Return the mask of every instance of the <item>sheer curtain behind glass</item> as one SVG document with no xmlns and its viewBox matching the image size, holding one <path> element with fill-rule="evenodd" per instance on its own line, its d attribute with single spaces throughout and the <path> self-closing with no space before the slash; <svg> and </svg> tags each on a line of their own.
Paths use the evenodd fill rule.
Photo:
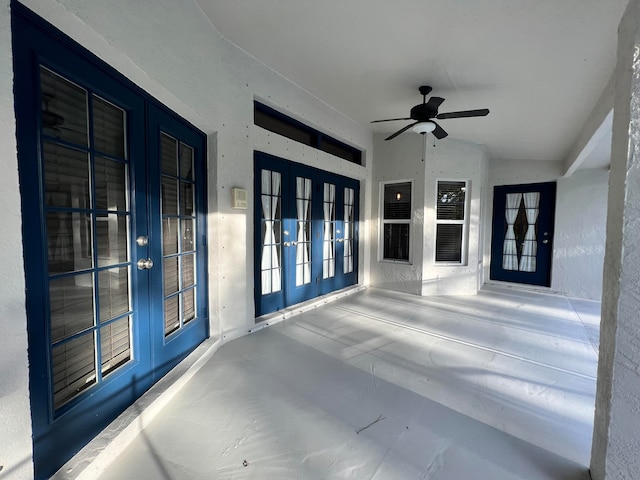
<svg viewBox="0 0 640 480">
<path fill-rule="evenodd" d="M 324 200 L 323 204 L 324 218 L 323 258 L 323 278 L 331 278 L 335 276 L 335 184 L 324 183 Z"/>
<path fill-rule="evenodd" d="M 350 188 L 344 188 L 344 232 L 343 273 L 345 274 L 353 272 L 354 266 L 353 248 L 354 234 L 354 189 Z"/>
<path fill-rule="evenodd" d="M 296 177 L 296 197 L 297 217 L 296 272 L 296 286 L 307 284 L 311 283 L 311 261 L 310 256 L 311 244 L 310 231 L 311 227 L 310 208 L 312 190 L 311 185 L 311 179 L 300 177 Z"/>
<path fill-rule="evenodd" d="M 514 229 L 514 224 L 518 215 L 519 208 L 522 197 L 522 193 L 511 193 L 506 195 L 506 200 L 505 217 L 507 224 L 507 231 L 504 239 L 503 248 L 503 255 L 502 264 L 504 270 L 518 270 L 518 263 L 516 239 Z"/>
<path fill-rule="evenodd" d="M 526 272 L 536 272 L 537 241 L 535 227 L 539 211 L 539 206 L 540 192 L 528 192 L 523 194 L 527 222 L 528 224 L 523 244 L 523 248 L 520 260 L 519 270 Z"/>
<path fill-rule="evenodd" d="M 261 194 L 263 219 L 262 236 L 263 239 L 261 261 L 261 274 L 262 294 L 266 294 L 279 291 L 281 290 L 281 280 L 279 254 L 279 242 L 276 235 L 280 228 L 280 223 L 279 212 L 281 175 L 277 172 L 268 170 L 261 170 Z"/>
</svg>

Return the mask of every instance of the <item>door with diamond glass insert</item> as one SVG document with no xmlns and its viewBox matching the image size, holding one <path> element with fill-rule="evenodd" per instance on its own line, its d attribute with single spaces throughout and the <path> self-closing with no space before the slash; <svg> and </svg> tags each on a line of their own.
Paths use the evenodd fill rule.
<svg viewBox="0 0 640 480">
<path fill-rule="evenodd" d="M 551 276 L 551 269 L 556 183 L 550 182 L 537 184 L 498 186 L 494 187 L 493 224 L 492 232 L 490 278 L 496 280 L 542 286 L 550 286 Z"/>
<path fill-rule="evenodd" d="M 204 169 L 205 135 L 169 111 L 93 57 L 14 4 L 14 43 L 15 99 L 27 295 L 27 324 L 29 340 L 29 365 L 35 478 L 49 478 L 59 467 L 181 359 L 207 337 L 204 243 L 205 237 Z"/>
</svg>

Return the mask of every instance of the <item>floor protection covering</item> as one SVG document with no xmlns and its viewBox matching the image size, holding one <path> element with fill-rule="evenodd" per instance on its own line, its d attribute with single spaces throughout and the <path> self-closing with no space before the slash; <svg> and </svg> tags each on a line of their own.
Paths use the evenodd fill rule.
<svg viewBox="0 0 640 480">
<path fill-rule="evenodd" d="M 371 288 L 225 344 L 102 475 L 100 479 L 339 479 L 528 480 L 547 479 L 588 480 L 597 362 L 598 302 L 573 301 L 560 297 L 492 288 L 470 297 L 418 297 Z"/>
</svg>

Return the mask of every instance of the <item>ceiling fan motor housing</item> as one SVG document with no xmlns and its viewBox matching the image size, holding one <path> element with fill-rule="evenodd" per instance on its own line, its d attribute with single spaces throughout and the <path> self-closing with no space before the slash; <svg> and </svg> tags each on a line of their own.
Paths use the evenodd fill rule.
<svg viewBox="0 0 640 480">
<path fill-rule="evenodd" d="M 437 108 L 434 108 L 428 104 L 425 103 L 414 106 L 410 111 L 410 118 L 414 119 L 421 122 L 423 121 L 427 121 L 433 118 L 437 115 Z"/>
</svg>

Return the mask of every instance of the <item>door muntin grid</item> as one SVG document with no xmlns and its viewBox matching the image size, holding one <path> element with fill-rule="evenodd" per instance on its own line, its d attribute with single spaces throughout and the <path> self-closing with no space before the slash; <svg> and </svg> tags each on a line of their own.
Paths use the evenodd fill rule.
<svg viewBox="0 0 640 480">
<path fill-rule="evenodd" d="M 161 132 L 160 137 L 162 245 L 162 266 L 164 301 L 164 333 L 166 337 L 178 331 L 190 322 L 196 319 L 197 291 L 196 230 L 196 222 L 194 204 L 195 197 L 194 158 L 194 148 L 164 132 Z"/>
<path fill-rule="evenodd" d="M 45 238 L 48 278 L 47 299 L 51 379 L 51 399 L 54 410 L 59 412 L 86 390 L 101 383 L 104 378 L 132 359 L 131 263 L 128 250 L 131 218 L 129 191 L 129 164 L 126 139 L 127 115 L 125 110 L 102 98 L 94 92 L 41 65 L 39 69 L 41 161 L 44 192 Z"/>
</svg>

